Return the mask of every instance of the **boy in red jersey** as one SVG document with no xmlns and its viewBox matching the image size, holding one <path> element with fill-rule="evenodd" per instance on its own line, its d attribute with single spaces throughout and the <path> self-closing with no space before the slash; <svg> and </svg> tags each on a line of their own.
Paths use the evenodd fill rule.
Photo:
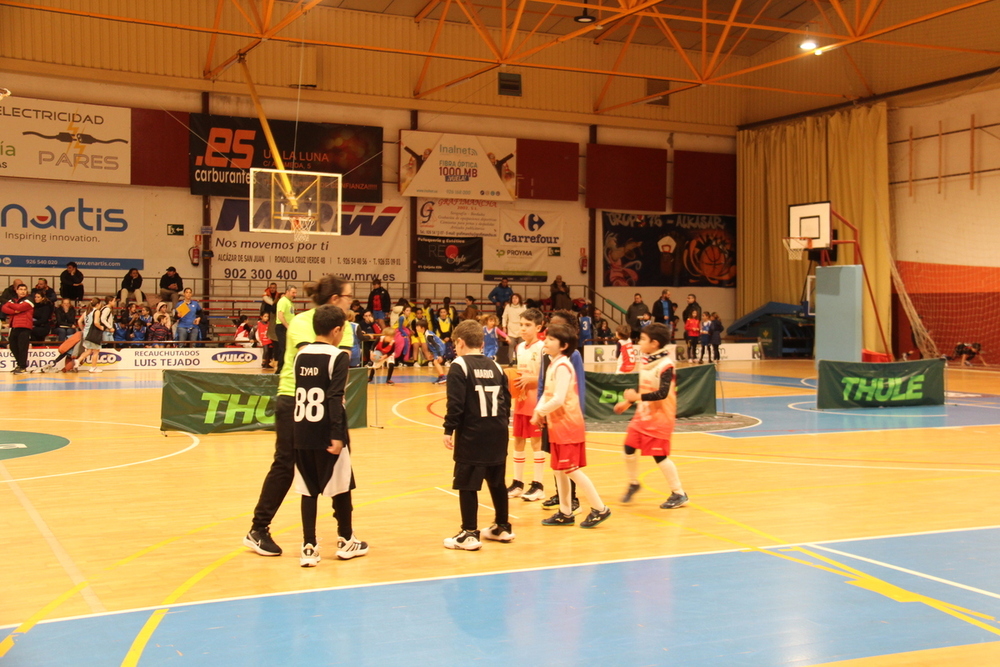
<svg viewBox="0 0 1000 667">
<path fill-rule="evenodd" d="M 542 313 L 535 308 L 524 310 L 520 318 L 521 336 L 523 340 L 516 348 L 517 370 L 512 380 L 515 398 L 513 406 L 514 464 L 513 481 L 507 489 L 508 498 L 521 497 L 527 501 L 541 500 L 544 496 L 544 488 L 541 481 L 544 471 L 546 456 L 541 449 L 541 434 L 539 428 L 530 421 L 537 402 L 537 388 L 543 352 L 543 342 L 538 338 L 544 321 Z M 526 457 L 526 443 L 530 445 L 533 456 L 533 481 L 526 493 L 523 482 Z"/>
<path fill-rule="evenodd" d="M 639 374 L 639 390 L 627 389 L 623 392 L 624 401 L 617 404 L 614 409 L 619 415 L 636 403 L 636 411 L 628 427 L 624 446 L 626 467 L 630 483 L 622 499 L 622 503 L 628 503 L 641 488 L 638 479 L 638 452 L 647 456 L 653 456 L 671 489 L 671 496 L 659 506 L 664 509 L 677 509 L 689 501 L 682 487 L 676 466 L 669 458 L 671 443 L 676 417 L 676 385 L 674 379 L 674 364 L 668 355 L 666 348 L 670 340 L 670 331 L 665 325 L 654 323 L 643 329 L 638 342 L 639 351 L 645 355 L 645 362 Z"/>
</svg>

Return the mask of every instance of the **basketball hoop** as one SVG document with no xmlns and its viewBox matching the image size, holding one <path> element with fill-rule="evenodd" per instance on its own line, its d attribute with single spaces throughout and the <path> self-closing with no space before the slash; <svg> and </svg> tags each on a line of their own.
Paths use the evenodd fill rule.
<svg viewBox="0 0 1000 667">
<path fill-rule="evenodd" d="M 291 216 L 289 219 L 294 241 L 297 243 L 303 243 L 308 242 L 310 233 L 313 229 L 316 221 L 316 217 L 306 216 Z"/>
<path fill-rule="evenodd" d="M 788 260 L 802 260 L 806 251 L 812 249 L 813 239 L 801 237 L 787 237 L 783 239 L 783 243 L 788 254 Z"/>
</svg>

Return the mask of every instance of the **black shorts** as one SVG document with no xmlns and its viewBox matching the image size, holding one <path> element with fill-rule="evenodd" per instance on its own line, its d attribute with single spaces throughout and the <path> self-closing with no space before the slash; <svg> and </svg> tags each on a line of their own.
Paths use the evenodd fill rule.
<svg viewBox="0 0 1000 667">
<path fill-rule="evenodd" d="M 467 464 L 456 462 L 454 469 L 453 490 L 480 491 L 484 479 L 489 487 L 505 487 L 505 475 L 506 465 L 502 464 L 490 466 Z"/>
<path fill-rule="evenodd" d="M 303 495 L 317 496 L 322 495 L 331 496 L 335 495 L 332 483 L 335 467 L 341 456 L 331 454 L 324 449 L 295 449 L 295 465 L 294 486 L 296 491 Z M 355 479 L 351 470 L 350 475 L 349 490 L 356 488 Z"/>
</svg>

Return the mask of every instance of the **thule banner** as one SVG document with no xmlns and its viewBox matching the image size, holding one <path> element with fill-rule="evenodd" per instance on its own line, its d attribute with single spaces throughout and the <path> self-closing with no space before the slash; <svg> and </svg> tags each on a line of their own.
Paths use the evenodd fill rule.
<svg viewBox="0 0 1000 667">
<path fill-rule="evenodd" d="M 274 430 L 275 402 L 279 378 L 275 375 L 253 375 L 229 373 L 214 373 L 168 370 L 163 372 L 163 384 L 161 404 L 161 431 L 173 430 L 199 434 L 220 433 L 238 431 Z M 345 400 L 349 429 L 367 427 L 367 369 L 350 369 Z"/>
<path fill-rule="evenodd" d="M 586 420 L 591 421 L 621 422 L 630 420 L 635 411 L 632 407 L 620 415 L 613 412 L 614 405 L 623 400 L 622 394 L 627 388 L 638 389 L 638 374 L 634 373 L 621 374 L 586 372 L 586 395 L 585 400 Z M 677 418 L 716 414 L 716 395 L 715 391 L 716 369 L 714 365 L 706 365 L 676 369 L 677 395 Z"/>
<path fill-rule="evenodd" d="M 944 383 L 945 360 L 940 359 L 892 363 L 860 363 L 820 360 L 817 399 L 817 409 L 895 407 L 921 405 L 943 405 L 945 396 Z"/>
</svg>

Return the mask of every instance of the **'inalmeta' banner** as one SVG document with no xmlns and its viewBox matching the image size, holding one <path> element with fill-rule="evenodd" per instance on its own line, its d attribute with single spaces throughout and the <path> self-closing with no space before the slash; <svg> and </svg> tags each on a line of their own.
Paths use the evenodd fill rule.
<svg viewBox="0 0 1000 667">
<path fill-rule="evenodd" d="M 638 387 L 638 374 L 634 373 L 621 374 L 585 372 L 586 388 L 585 407 L 587 420 L 614 422 L 630 421 L 635 409 L 631 408 L 620 415 L 613 413 L 614 405 L 624 400 L 622 395 L 625 389 Z M 714 365 L 705 365 L 676 369 L 677 395 L 677 418 L 683 418 L 705 414 L 712 415 L 716 414 L 716 395 L 715 391 L 716 369 Z"/>
<path fill-rule="evenodd" d="M 161 408 L 161 431 L 173 430 L 201 434 L 241 431 L 274 430 L 275 402 L 279 379 L 277 375 L 256 375 L 164 370 Z M 367 369 L 350 369 L 349 373 L 346 402 L 349 429 L 367 427 Z"/>
<path fill-rule="evenodd" d="M 891 363 L 860 363 L 820 360 L 817 399 L 817 409 L 848 408 L 865 408 L 944 404 L 944 376 L 945 362 L 942 358 L 916 361 Z"/>
</svg>

